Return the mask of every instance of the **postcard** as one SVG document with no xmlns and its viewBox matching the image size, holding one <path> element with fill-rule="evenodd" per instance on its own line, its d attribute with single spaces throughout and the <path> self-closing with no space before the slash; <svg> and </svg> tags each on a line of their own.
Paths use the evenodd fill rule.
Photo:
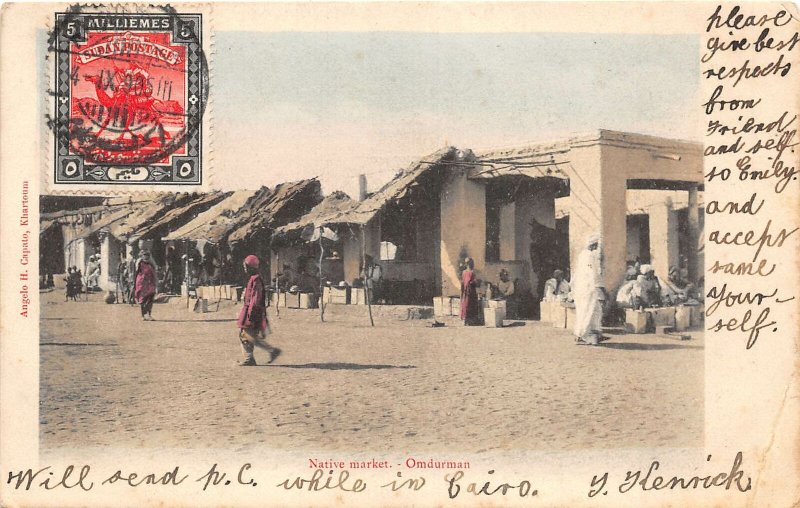
<svg viewBox="0 0 800 508">
<path fill-rule="evenodd" d="M 0 307 L 0 505 L 18 506 L 792 506 L 800 503 L 798 236 L 800 202 L 797 144 L 800 14 L 794 3 L 628 2 L 452 2 L 5 4 L 0 15 L 0 182 L 2 188 Z"/>
</svg>

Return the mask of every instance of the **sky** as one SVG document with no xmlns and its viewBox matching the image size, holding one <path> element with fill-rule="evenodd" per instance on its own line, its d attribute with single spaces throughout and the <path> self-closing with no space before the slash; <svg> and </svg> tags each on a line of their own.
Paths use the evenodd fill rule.
<svg viewBox="0 0 800 508">
<path fill-rule="evenodd" d="M 337 189 L 356 194 L 358 173 L 366 173 L 370 190 L 376 190 L 398 170 L 447 145 L 476 149 L 518 145 L 603 128 L 685 139 L 698 139 L 699 38 L 687 35 L 579 34 L 526 33 L 480 34 L 396 32 L 216 32 L 211 75 L 213 186 L 226 189 L 249 188 L 316 176 L 321 178 L 325 194 Z"/>
</svg>

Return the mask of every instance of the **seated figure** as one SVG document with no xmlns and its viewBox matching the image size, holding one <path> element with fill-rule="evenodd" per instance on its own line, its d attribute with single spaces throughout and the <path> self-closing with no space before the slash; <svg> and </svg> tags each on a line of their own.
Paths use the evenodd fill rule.
<svg viewBox="0 0 800 508">
<path fill-rule="evenodd" d="M 696 287 L 691 283 L 687 281 L 682 272 L 678 267 L 674 266 L 670 268 L 668 280 L 663 283 L 661 292 L 663 301 L 668 304 L 680 304 L 693 301 L 696 302 L 699 300 Z"/>
<path fill-rule="evenodd" d="M 616 302 L 619 307 L 624 308 L 634 308 L 634 299 L 633 294 L 634 288 L 636 284 L 636 279 L 630 280 L 629 278 L 618 290 L 616 296 Z"/>
<path fill-rule="evenodd" d="M 494 288 L 490 287 L 487 288 L 487 295 L 490 294 L 492 299 L 506 301 L 506 310 L 508 318 L 514 318 L 518 317 L 519 305 L 519 295 L 516 280 L 512 280 L 507 270 L 503 267 L 498 274 L 499 282 Z"/>
<path fill-rule="evenodd" d="M 553 277 L 545 282 L 544 289 L 544 294 L 543 301 L 561 301 L 561 302 L 569 300 L 571 289 L 570 282 L 564 279 L 562 270 L 557 269 L 553 273 Z"/>
<path fill-rule="evenodd" d="M 641 273 L 638 277 L 632 289 L 633 303 L 634 308 L 641 309 L 645 308 L 658 307 L 662 305 L 661 290 L 661 286 L 659 280 L 655 275 L 654 270 L 651 265 L 644 264 L 640 268 Z"/>
</svg>

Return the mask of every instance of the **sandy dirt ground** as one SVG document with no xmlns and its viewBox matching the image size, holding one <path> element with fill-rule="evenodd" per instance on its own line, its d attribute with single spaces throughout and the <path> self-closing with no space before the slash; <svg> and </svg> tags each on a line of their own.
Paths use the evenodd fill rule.
<svg viewBox="0 0 800 508">
<path fill-rule="evenodd" d="M 317 311 L 283 310 L 278 320 L 270 309 L 273 331 L 270 342 L 284 351 L 274 364 L 238 368 L 241 353 L 234 319 L 238 309 L 230 301 L 216 312 L 195 315 L 180 303 L 155 304 L 153 322 L 142 322 L 138 307 L 102 304 L 102 295 L 92 295 L 89 302 L 64 302 L 62 291 L 41 294 L 40 421 L 41 446 L 46 449 L 84 446 L 221 448 L 237 451 L 260 445 L 282 449 L 458 450 L 472 453 L 507 450 L 574 450 L 590 448 L 685 447 L 701 445 L 703 428 L 704 350 L 701 332 L 687 342 L 651 335 L 614 335 L 612 340 L 598 347 L 575 345 L 569 332 L 532 321 L 501 329 L 453 326 L 430 328 L 427 321 L 392 321 L 381 317 L 371 329 L 365 315 L 344 315 L 329 307 L 328 322 L 320 323 Z M 257 360 L 265 361 L 268 355 L 257 349 Z"/>
</svg>

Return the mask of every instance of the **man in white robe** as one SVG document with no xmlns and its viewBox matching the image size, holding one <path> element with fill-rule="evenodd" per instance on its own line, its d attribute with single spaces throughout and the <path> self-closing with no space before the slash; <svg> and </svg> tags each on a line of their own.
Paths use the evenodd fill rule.
<svg viewBox="0 0 800 508">
<path fill-rule="evenodd" d="M 587 239 L 586 246 L 578 257 L 571 286 L 576 310 L 576 317 L 574 331 L 577 343 L 596 345 L 602 340 L 602 324 L 603 304 L 606 298 L 603 275 L 601 239 L 599 234 L 593 234 Z"/>
</svg>

